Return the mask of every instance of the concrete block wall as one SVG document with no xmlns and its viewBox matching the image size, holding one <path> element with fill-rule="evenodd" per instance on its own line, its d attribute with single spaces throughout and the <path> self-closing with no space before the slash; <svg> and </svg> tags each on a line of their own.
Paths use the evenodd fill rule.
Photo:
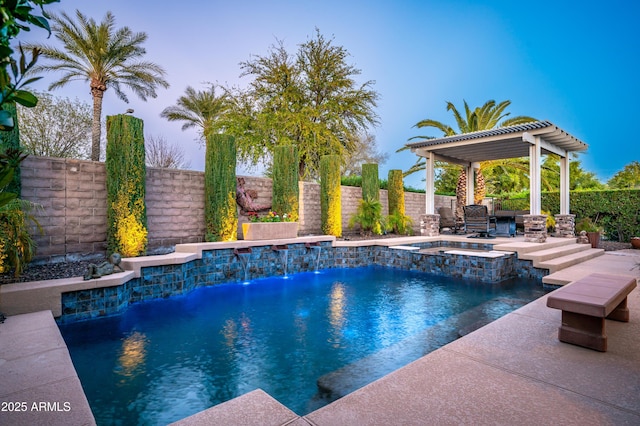
<svg viewBox="0 0 640 426">
<path fill-rule="evenodd" d="M 152 251 L 166 251 L 172 248 L 175 244 L 201 242 L 205 233 L 204 218 L 204 181 L 202 172 L 155 168 L 147 168 L 146 179 L 146 194 L 145 199 L 147 210 L 148 242 L 148 249 Z"/>
<path fill-rule="evenodd" d="M 96 253 L 104 253 L 106 248 L 106 174 L 104 163 L 66 159 L 30 156 L 21 163 L 22 189 L 22 198 L 38 204 L 42 207 L 37 209 L 34 214 L 43 229 L 43 234 L 32 229 L 32 235 L 37 245 L 36 259 L 45 259 L 53 261 L 64 261 L 69 253 L 72 258 L 90 256 Z"/>
<path fill-rule="evenodd" d="M 106 172 L 104 163 L 81 160 L 30 156 L 22 162 L 22 198 L 40 204 L 43 208 L 35 211 L 35 215 L 43 229 L 43 233 L 32 232 L 37 245 L 35 261 L 39 262 L 72 260 L 100 257 L 106 254 Z M 158 253 L 168 251 L 176 244 L 203 241 L 205 232 L 204 225 L 204 172 L 168 169 L 147 168 L 146 195 L 149 253 Z M 300 222 L 299 235 L 321 234 L 320 203 L 320 185 L 316 183 L 300 182 Z M 343 235 L 357 232 L 348 228 L 349 217 L 356 212 L 361 195 L 361 187 L 341 187 Z M 271 205 L 272 183 L 270 179 L 257 177 L 245 177 L 245 188 L 257 192 L 256 204 Z M 419 218 L 425 211 L 425 195 L 417 193 L 405 193 L 406 213 L 414 219 L 414 232 L 419 233 Z M 380 200 L 383 205 L 383 215 L 388 213 L 387 190 L 380 190 Z M 436 206 L 450 206 L 452 197 L 436 196 Z M 247 219 L 240 216 L 239 224 Z"/>
</svg>

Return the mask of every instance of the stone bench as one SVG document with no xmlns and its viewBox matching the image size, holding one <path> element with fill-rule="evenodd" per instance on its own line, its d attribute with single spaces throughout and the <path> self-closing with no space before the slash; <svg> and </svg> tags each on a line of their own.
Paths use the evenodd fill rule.
<svg viewBox="0 0 640 426">
<path fill-rule="evenodd" d="M 546 301 L 548 307 L 562 310 L 562 324 L 557 335 L 560 341 L 577 345 L 603 352 L 607 351 L 607 337 L 605 333 L 605 318 L 625 322 L 629 322 L 629 310 L 627 306 L 627 296 L 636 286 L 636 279 L 632 277 L 595 273 L 578 280 L 551 293 Z"/>
</svg>

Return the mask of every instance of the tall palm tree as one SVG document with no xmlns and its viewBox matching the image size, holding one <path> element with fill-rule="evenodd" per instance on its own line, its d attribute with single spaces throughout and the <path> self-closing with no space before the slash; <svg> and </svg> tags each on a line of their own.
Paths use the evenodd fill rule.
<svg viewBox="0 0 640 426">
<path fill-rule="evenodd" d="M 80 80 L 89 82 L 93 101 L 92 145 L 91 160 L 99 161 L 100 152 L 102 101 L 106 89 L 112 86 L 118 98 L 128 103 L 127 95 L 123 91 L 123 87 L 128 88 L 144 101 L 149 97 L 155 98 L 158 85 L 166 89 L 170 84 L 164 79 L 165 71 L 157 64 L 141 60 L 147 51 L 141 45 L 148 39 L 145 32 L 135 33 L 127 27 L 115 28 L 115 17 L 108 11 L 100 24 L 76 10 L 76 21 L 63 12 L 60 16 L 52 15 L 52 31 L 63 46 L 62 50 L 50 45 L 31 45 L 40 49 L 42 57 L 49 59 L 50 63 L 36 66 L 32 72 L 59 72 L 63 73 L 61 78 L 50 85 L 49 90 L 61 87 L 72 81 Z"/>
<path fill-rule="evenodd" d="M 198 128 L 204 140 L 210 131 L 213 131 L 215 126 L 229 109 L 230 103 L 228 95 L 224 93 L 219 96 L 215 93 L 216 85 L 210 84 L 208 90 L 197 91 L 190 86 L 187 87 L 183 96 L 179 97 L 175 105 L 165 108 L 160 115 L 170 121 L 183 121 L 182 131 L 192 128 Z"/>
<path fill-rule="evenodd" d="M 506 119 L 511 113 L 505 112 L 506 108 L 512 103 L 509 99 L 496 104 L 496 100 L 490 100 L 481 106 L 472 110 L 464 100 L 464 115 L 460 113 L 452 102 L 447 102 L 447 110 L 452 112 L 456 121 L 458 132 L 448 125 L 436 120 L 428 119 L 419 121 L 414 127 L 422 128 L 425 127 L 433 127 L 439 129 L 445 137 L 455 135 L 459 133 L 468 133 L 476 131 L 493 129 L 499 127 L 504 127 L 536 121 L 534 118 L 527 116 L 518 116 Z M 474 196 L 475 202 L 479 203 L 484 198 L 486 191 L 482 169 L 493 164 L 490 162 L 482 162 L 476 178 L 476 190 Z M 425 168 L 425 164 L 424 160 L 420 160 L 405 173 L 405 176 L 416 172 Z M 466 177 L 461 174 L 458 181 L 457 190 L 466 192 Z M 432 139 L 432 136 L 414 136 L 410 140 L 418 138 L 425 139 Z"/>
</svg>

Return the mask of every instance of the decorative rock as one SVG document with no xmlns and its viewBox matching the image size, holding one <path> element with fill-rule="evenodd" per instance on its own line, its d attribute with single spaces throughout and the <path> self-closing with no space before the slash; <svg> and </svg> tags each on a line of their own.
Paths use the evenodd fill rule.
<svg viewBox="0 0 640 426">
<path fill-rule="evenodd" d="M 524 221 L 525 237 L 524 242 L 532 242 L 541 243 L 545 242 L 547 237 L 546 221 L 547 215 L 524 215 Z"/>
<path fill-rule="evenodd" d="M 422 236 L 426 236 L 430 237 L 439 236 L 439 232 L 440 214 L 425 214 L 420 216 L 420 232 Z"/>
<path fill-rule="evenodd" d="M 575 238 L 575 215 L 571 214 L 556 214 L 555 217 L 556 224 L 555 228 L 556 236 L 559 237 L 571 238 Z"/>
</svg>

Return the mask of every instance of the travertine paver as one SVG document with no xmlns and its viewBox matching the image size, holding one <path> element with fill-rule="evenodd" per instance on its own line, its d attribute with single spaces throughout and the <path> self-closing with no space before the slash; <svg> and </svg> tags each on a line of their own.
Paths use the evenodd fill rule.
<svg viewBox="0 0 640 426">
<path fill-rule="evenodd" d="M 69 353 L 50 311 L 32 313 L 8 317 L 4 323 L 0 324 L 0 425 L 45 425 L 50 426 L 65 425 L 94 425 L 95 421 L 71 360 Z"/>
</svg>

